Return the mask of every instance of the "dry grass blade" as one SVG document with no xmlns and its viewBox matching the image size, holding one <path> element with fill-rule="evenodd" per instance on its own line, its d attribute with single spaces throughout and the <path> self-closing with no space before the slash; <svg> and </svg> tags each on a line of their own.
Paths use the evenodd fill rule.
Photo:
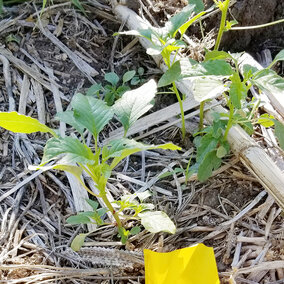
<svg viewBox="0 0 284 284">
<path fill-rule="evenodd" d="M 23 72 L 27 74 L 31 77 L 33 78 L 46 88 L 49 90 L 52 90 L 52 88 L 48 78 L 37 72 L 29 66 L 23 61 L 15 57 L 11 52 L 4 48 L 1 48 L 0 46 L 0 54 L 2 54 L 4 56 L 11 62 L 19 69 Z M 57 85 L 59 88 L 58 84 Z"/>
</svg>

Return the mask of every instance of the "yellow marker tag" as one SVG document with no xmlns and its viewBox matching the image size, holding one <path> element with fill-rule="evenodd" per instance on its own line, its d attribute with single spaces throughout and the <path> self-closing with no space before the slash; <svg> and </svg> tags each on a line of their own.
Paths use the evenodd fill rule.
<svg viewBox="0 0 284 284">
<path fill-rule="evenodd" d="M 220 284 L 213 248 L 207 247 L 203 244 L 198 244 L 198 245 L 165 253 L 159 253 L 144 249 L 145 267 L 145 274 L 146 284 Z"/>
</svg>

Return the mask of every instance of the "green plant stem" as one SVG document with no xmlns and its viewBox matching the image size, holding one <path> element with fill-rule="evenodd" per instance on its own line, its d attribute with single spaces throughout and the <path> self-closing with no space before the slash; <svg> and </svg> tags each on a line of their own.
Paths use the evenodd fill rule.
<svg viewBox="0 0 284 284">
<path fill-rule="evenodd" d="M 175 94 L 175 92 L 157 92 L 156 95 L 159 94 Z"/>
<path fill-rule="evenodd" d="M 226 129 L 224 135 L 224 139 L 226 142 L 227 138 L 229 131 L 233 124 L 233 123 L 234 107 L 230 101 L 229 102 L 229 107 L 230 109 L 229 118 Z"/>
<path fill-rule="evenodd" d="M 204 32 L 204 29 L 203 28 L 201 19 L 199 19 L 200 30 L 201 32 L 203 42 L 205 38 Z"/>
<path fill-rule="evenodd" d="M 105 204 L 112 214 L 116 222 L 118 227 L 122 227 L 122 224 L 120 219 L 118 215 L 118 212 L 114 209 L 112 205 L 109 201 L 106 195 L 107 194 L 102 194 L 101 197 Z"/>
<path fill-rule="evenodd" d="M 81 165 L 84 170 L 88 173 L 95 183 L 96 185 L 97 183 L 97 187 L 100 193 L 100 196 L 109 210 L 112 214 L 116 221 L 118 227 L 122 227 L 121 221 L 118 215 L 118 212 L 114 209 L 112 205 L 109 201 L 107 197 L 105 192 L 105 188 L 100 187 L 98 182 L 96 179 L 96 178 L 88 168 Z"/>
<path fill-rule="evenodd" d="M 229 6 L 230 0 L 225 0 L 223 8 L 221 10 L 222 13 L 220 26 L 216 42 L 214 49 L 214 50 L 218 50 L 220 45 L 221 40 L 225 29 L 227 13 Z"/>
<path fill-rule="evenodd" d="M 200 114 L 199 129 L 200 132 L 203 128 L 204 114 L 204 109 L 205 101 L 202 101 L 200 104 L 199 114 Z"/>
<path fill-rule="evenodd" d="M 177 89 L 176 84 L 177 83 L 173 82 L 173 90 L 175 93 L 179 103 L 181 113 L 182 125 L 182 136 L 184 141 L 185 137 L 186 131 L 185 126 L 184 110 L 183 108 L 183 101 L 180 96 L 179 91 Z"/>
<path fill-rule="evenodd" d="M 94 138 L 95 146 L 95 153 L 97 153 L 98 147 L 98 138 L 95 136 L 94 135 L 95 140 Z"/>
<path fill-rule="evenodd" d="M 260 104 L 261 100 L 259 98 L 255 104 L 254 104 L 252 109 L 249 115 L 248 119 L 249 121 L 253 118 L 252 117 L 258 108 Z"/>
<path fill-rule="evenodd" d="M 270 26 L 277 24 L 282 23 L 284 22 L 284 19 L 280 19 L 280 20 L 275 21 L 264 24 L 256 25 L 252 26 L 236 27 L 232 27 L 231 30 L 244 30 L 255 29 L 262 28 Z"/>
</svg>

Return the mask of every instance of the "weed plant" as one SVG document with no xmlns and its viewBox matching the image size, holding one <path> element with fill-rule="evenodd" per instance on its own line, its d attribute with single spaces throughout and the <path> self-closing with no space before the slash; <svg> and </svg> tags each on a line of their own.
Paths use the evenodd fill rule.
<svg viewBox="0 0 284 284">
<path fill-rule="evenodd" d="M 121 241 L 125 243 L 129 236 L 139 232 L 140 228 L 135 227 L 129 230 L 124 227 L 128 220 L 140 220 L 142 225 L 152 233 L 163 231 L 171 233 L 175 233 L 175 225 L 165 213 L 160 211 L 153 211 L 154 205 L 143 202 L 149 197 L 149 192 L 126 196 L 122 196 L 120 201 L 116 201 L 114 204 L 109 201 L 106 190 L 106 185 L 114 168 L 126 157 L 137 152 L 154 149 L 167 149 L 176 150 L 181 149 L 171 143 L 159 145 L 146 145 L 127 138 L 116 139 L 103 146 L 99 144 L 99 135 L 115 114 L 117 119 L 122 123 L 126 133 L 136 120 L 153 106 L 153 101 L 155 93 L 155 84 L 152 79 L 138 90 L 127 92 L 110 107 L 102 100 L 79 93 L 74 96 L 71 102 L 72 110 L 65 111 L 57 114 L 58 119 L 72 126 L 78 132 L 78 137 L 73 135 L 61 137 L 52 129 L 41 123 L 36 119 L 13 112 L 0 112 L 0 126 L 11 131 L 19 133 L 47 132 L 54 136 L 46 142 L 41 165 L 29 167 L 33 170 L 40 169 L 45 171 L 53 169 L 70 172 L 79 180 L 82 185 L 91 195 L 101 198 L 106 206 L 105 208 L 98 208 L 98 204 L 91 200 L 87 201 L 94 211 L 80 213 L 68 219 L 70 224 L 81 224 L 94 223 L 100 225 L 104 224 L 102 217 L 107 212 L 111 213 L 115 221 Z M 84 170 L 91 178 L 99 191 L 98 195 L 94 194 L 85 184 L 81 177 Z M 87 234 L 81 234 L 73 241 L 72 246 L 75 250 L 79 250 Z M 85 141 L 84 134 L 85 129 L 93 135 L 94 148 L 88 147 Z M 144 93 L 145 88 L 152 87 L 150 92 Z"/>
<path fill-rule="evenodd" d="M 122 77 L 122 81 L 119 77 L 115 72 L 110 72 L 105 74 L 104 79 L 108 83 L 103 85 L 99 83 L 93 85 L 87 90 L 86 95 L 94 95 L 99 98 L 103 98 L 107 104 L 109 106 L 113 105 L 115 101 L 119 99 L 125 92 L 131 90 L 131 86 L 135 86 L 144 81 L 142 77 L 144 73 L 144 70 L 141 66 L 138 70 L 138 75 L 135 70 L 126 71 Z"/>
</svg>

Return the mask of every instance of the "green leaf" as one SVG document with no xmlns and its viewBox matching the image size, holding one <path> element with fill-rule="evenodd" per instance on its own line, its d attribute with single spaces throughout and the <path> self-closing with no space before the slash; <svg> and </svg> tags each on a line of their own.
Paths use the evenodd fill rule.
<svg viewBox="0 0 284 284">
<path fill-rule="evenodd" d="M 210 135 L 205 135 L 201 138 L 199 147 L 197 149 L 197 162 L 200 163 L 202 162 L 207 154 L 208 153 L 216 149 L 218 144 L 219 144 L 219 139 L 215 138 Z"/>
<path fill-rule="evenodd" d="M 226 148 L 222 145 L 218 147 L 216 154 L 217 157 L 221 159 L 222 158 L 226 156 L 227 154 L 228 153 Z"/>
<path fill-rule="evenodd" d="M 212 51 L 210 51 L 205 54 L 205 61 L 211 60 L 222 59 L 234 59 L 231 54 L 228 53 L 224 51 L 220 51 L 214 50 Z"/>
<path fill-rule="evenodd" d="M 129 231 L 122 227 L 119 227 L 118 230 L 119 235 L 121 239 L 122 244 L 125 244 L 127 242 L 130 231 Z"/>
<path fill-rule="evenodd" d="M 162 53 L 161 55 L 166 58 L 169 53 L 170 55 L 172 51 L 174 51 L 178 50 L 183 47 L 186 47 L 186 44 L 182 41 L 175 41 L 171 40 L 165 44 L 167 45 L 162 49 Z"/>
<path fill-rule="evenodd" d="M 81 179 L 80 177 L 82 173 L 83 169 L 77 166 L 64 164 L 53 164 L 55 165 L 45 166 L 34 166 L 30 165 L 28 166 L 29 170 L 43 170 L 41 171 L 53 170 L 51 169 L 66 171 L 71 173 L 76 177 L 80 179 Z"/>
<path fill-rule="evenodd" d="M 97 210 L 98 206 L 99 206 L 98 202 L 94 201 L 90 199 L 88 199 L 87 202 L 93 209 L 93 210 Z"/>
<path fill-rule="evenodd" d="M 195 22 L 202 16 L 207 12 L 201 12 L 199 13 L 184 24 L 179 28 L 179 31 L 181 35 L 182 38 L 183 36 L 189 27 Z M 177 31 L 174 35 L 175 37 L 176 35 Z"/>
<path fill-rule="evenodd" d="M 210 76 L 224 76 L 224 77 L 232 75 L 234 72 L 232 68 L 229 63 L 228 63 L 224 60 L 219 59 L 207 61 L 200 63 L 193 64 L 193 63 L 186 59 L 180 61 L 181 67 L 181 77 L 184 78 L 189 77 Z"/>
<path fill-rule="evenodd" d="M 138 74 L 141 76 L 143 76 L 145 71 L 143 67 L 139 67 L 138 70 Z"/>
<path fill-rule="evenodd" d="M 94 136 L 97 141 L 97 139 L 99 134 L 104 127 L 104 126 L 108 124 L 109 120 L 113 117 L 113 113 L 110 107 L 109 107 L 102 101 L 98 99 L 89 96 L 85 96 L 79 93 L 72 98 L 71 104 L 74 110 L 74 116 L 76 121 L 88 129 Z"/>
<path fill-rule="evenodd" d="M 129 81 L 133 78 L 136 73 L 136 71 L 134 70 L 133 70 L 126 72 L 123 76 L 123 84 Z"/>
<path fill-rule="evenodd" d="M 264 114 L 263 114 L 258 118 L 257 123 L 262 125 L 263 126 L 267 128 L 268 127 L 270 127 L 274 125 L 274 117 L 271 115 L 266 113 Z"/>
<path fill-rule="evenodd" d="M 202 0 L 189 0 L 188 3 L 194 5 L 195 5 L 194 11 L 195 13 L 199 13 L 203 11 L 204 11 L 204 4 Z"/>
<path fill-rule="evenodd" d="M 147 48 L 146 52 L 147 54 L 152 56 L 159 55 L 161 54 L 164 48 L 161 46 L 156 46 L 152 45 L 154 46 Z"/>
<path fill-rule="evenodd" d="M 104 99 L 107 104 L 107 106 L 112 106 L 115 100 L 116 90 L 110 90 L 106 88 L 107 86 L 111 86 L 109 85 L 105 86 L 105 87 L 106 90 L 104 94 Z"/>
<path fill-rule="evenodd" d="M 85 239 L 88 235 L 89 233 L 85 234 L 80 234 L 75 237 L 71 244 L 71 248 L 75 251 L 79 251 L 80 249 L 83 245 L 85 241 Z"/>
<path fill-rule="evenodd" d="M 160 145 L 147 145 L 137 142 L 134 140 L 124 138 L 122 139 L 114 140 L 109 143 L 109 145 L 105 146 L 102 153 L 102 157 L 103 161 L 105 161 L 113 156 L 114 158 L 110 166 L 112 169 L 122 160 L 126 157 L 137 152 L 144 151 L 144 150 L 163 149 L 176 150 L 180 150 L 181 148 L 171 143 L 168 143 Z"/>
<path fill-rule="evenodd" d="M 146 145 L 143 144 L 136 141 L 132 139 L 123 138 L 121 139 L 117 139 L 110 141 L 108 145 L 104 146 L 102 152 L 102 159 L 103 163 L 109 159 L 110 158 L 120 157 L 123 151 L 127 150 L 127 151 L 131 149 L 137 152 L 146 149 Z"/>
<path fill-rule="evenodd" d="M 276 56 L 270 66 L 273 66 L 276 62 L 281 61 L 283 61 L 284 59 L 284 49 L 282 49 Z"/>
<path fill-rule="evenodd" d="M 224 31 L 228 31 L 232 29 L 231 28 L 235 25 L 238 24 L 238 21 L 234 20 L 230 21 L 226 21 L 226 25 L 224 29 Z"/>
<path fill-rule="evenodd" d="M 103 89 L 101 84 L 95 84 L 93 85 L 89 88 L 88 89 L 86 93 L 87 96 L 91 96 L 98 95 L 100 91 L 104 90 Z"/>
<path fill-rule="evenodd" d="M 109 210 L 106 208 L 99 208 L 97 211 L 98 216 L 100 217 L 107 213 Z"/>
<path fill-rule="evenodd" d="M 117 74 L 113 72 L 109 72 L 111 73 L 106 73 L 104 77 L 106 81 L 108 81 L 110 83 L 114 86 L 116 86 L 119 81 L 119 78 Z"/>
<path fill-rule="evenodd" d="M 280 122 L 278 120 L 274 120 L 275 126 L 275 134 L 278 140 L 280 146 L 284 151 L 284 125 Z"/>
<path fill-rule="evenodd" d="M 66 159 L 64 158 L 60 160 L 56 164 L 49 166 L 40 166 L 42 165 L 37 166 L 33 166 L 29 165 L 29 170 L 40 170 L 44 171 L 51 170 L 51 169 L 65 171 L 70 173 L 74 175 L 85 189 L 89 192 L 89 188 L 87 188 L 81 176 L 82 176 L 82 168 L 77 166 L 65 164 L 64 163 L 66 163 Z M 62 162 L 63 164 L 59 164 Z M 41 163 L 44 164 L 44 162 Z"/>
<path fill-rule="evenodd" d="M 276 95 L 283 96 L 284 94 L 284 78 L 280 77 L 277 73 L 271 70 L 267 69 L 263 69 L 255 74 L 251 81 L 254 84 L 260 89 L 263 91 L 267 91 L 275 94 Z"/>
<path fill-rule="evenodd" d="M 80 1 L 78 0 L 71 0 L 72 4 L 75 6 L 87 17 L 87 15 L 84 8 L 83 7 Z"/>
<path fill-rule="evenodd" d="M 215 149 L 214 151 L 208 152 L 205 156 L 203 160 L 201 162 L 198 168 L 198 180 L 203 182 L 204 181 L 208 179 L 212 174 L 212 171 L 217 169 L 220 167 L 221 163 L 222 160 L 216 156 L 217 152 Z"/>
<path fill-rule="evenodd" d="M 259 70 L 254 66 L 248 64 L 244 64 L 242 67 L 243 72 L 243 76 L 245 80 L 246 80 L 250 79 L 253 75 L 253 74 L 258 72 Z"/>
<path fill-rule="evenodd" d="M 242 100 L 244 100 L 246 98 L 247 94 L 247 88 L 245 83 L 241 81 L 240 77 L 239 77 L 238 73 L 234 73 L 230 78 L 232 82 L 230 88 L 229 93 L 233 106 L 238 109 L 241 109 L 242 105 Z"/>
<path fill-rule="evenodd" d="M 176 232 L 176 228 L 174 224 L 171 220 L 167 215 L 167 214 L 161 211 L 150 211 L 146 212 L 140 213 L 138 215 L 141 219 L 141 223 L 145 228 L 147 230 L 152 233 L 165 232 L 167 232 L 173 234 Z"/>
<path fill-rule="evenodd" d="M 210 99 L 212 99 L 218 96 L 229 89 L 228 85 L 224 84 L 222 79 L 220 79 L 217 77 L 210 77 L 206 78 L 199 78 L 193 81 L 193 94 L 196 101 L 201 102 Z"/>
<path fill-rule="evenodd" d="M 140 234 L 141 228 L 137 226 L 136 226 L 134 227 L 130 230 L 130 234 L 133 235 L 137 235 L 139 232 Z"/>
<path fill-rule="evenodd" d="M 116 95 L 115 98 L 118 99 L 127 91 L 131 90 L 129 86 L 121 85 L 123 86 L 119 86 L 116 91 Z"/>
<path fill-rule="evenodd" d="M 148 83 L 144 84 L 139 88 L 125 93 L 122 95 L 121 99 L 117 100 L 113 106 L 113 110 L 122 124 L 126 133 L 128 130 L 137 120 L 140 117 L 153 107 L 153 101 L 155 94 L 157 90 L 156 84 L 154 80 L 150 80 Z"/>
<path fill-rule="evenodd" d="M 138 85 L 141 81 L 141 79 L 137 76 L 136 76 L 132 78 L 130 82 L 131 85 L 134 86 Z"/>
<path fill-rule="evenodd" d="M 48 132 L 52 134 L 52 135 L 56 137 L 57 136 L 55 132 L 51 129 L 45 125 L 41 123 L 36 119 L 20 114 L 14 111 L 12 112 L 0 112 L 0 126 L 10 131 L 17 133 L 28 133 L 26 134 L 37 132 Z"/>
<path fill-rule="evenodd" d="M 254 132 L 253 126 L 251 122 L 250 121 L 246 121 L 246 122 L 241 123 L 241 127 L 250 135 L 252 135 Z"/>
<path fill-rule="evenodd" d="M 151 193 L 149 190 L 147 190 L 143 192 L 137 192 L 136 194 L 140 201 L 141 202 L 142 202 L 153 195 Z"/>
<path fill-rule="evenodd" d="M 224 60 L 212 60 L 200 63 L 195 62 L 195 61 L 183 58 L 173 64 L 165 73 L 160 79 L 158 83 L 158 87 L 160 87 L 168 85 L 175 81 L 177 81 L 183 78 L 192 77 L 213 77 L 213 79 L 218 79 L 217 76 L 221 79 L 229 76 L 235 73 L 229 63 Z"/>
<path fill-rule="evenodd" d="M 154 204 L 150 203 L 141 203 L 139 206 L 139 208 L 141 212 L 147 210 L 153 210 L 155 208 Z"/>
<path fill-rule="evenodd" d="M 63 112 L 59 112 L 57 113 L 55 118 L 70 125 L 78 131 L 81 135 L 82 137 L 85 128 L 79 123 L 78 123 L 74 117 L 74 112 L 72 111 L 67 111 Z"/>
<path fill-rule="evenodd" d="M 69 216 L 71 217 L 67 218 L 66 222 L 69 224 L 75 225 L 82 224 L 87 224 L 91 223 L 91 222 L 88 216 L 87 216 L 83 214 L 79 213 L 80 214 L 73 216 Z"/>
<path fill-rule="evenodd" d="M 187 6 L 183 8 L 180 12 L 175 15 L 166 23 L 165 27 L 169 35 L 169 37 L 174 38 L 175 35 L 182 25 L 187 22 L 187 21 L 194 11 L 196 6 L 194 5 L 187 5 Z"/>
<path fill-rule="evenodd" d="M 246 113 L 241 113 L 243 112 L 239 110 L 239 111 L 234 114 L 233 118 L 233 122 L 234 124 L 238 124 L 250 135 L 252 135 L 254 132 L 253 126 L 251 122 L 252 121 L 248 121 Z"/>
<path fill-rule="evenodd" d="M 93 154 L 90 148 L 83 144 L 77 139 L 69 137 L 62 138 L 52 138 L 48 140 L 44 149 L 44 153 L 41 165 L 43 165 L 49 161 L 56 158 L 61 158 L 61 164 L 72 164 L 76 163 L 89 164 L 94 164 L 95 159 Z"/>
<path fill-rule="evenodd" d="M 178 80 L 181 74 L 181 70 L 180 61 L 177 61 L 163 74 L 158 83 L 158 87 L 163 87 L 169 85 Z"/>
</svg>

